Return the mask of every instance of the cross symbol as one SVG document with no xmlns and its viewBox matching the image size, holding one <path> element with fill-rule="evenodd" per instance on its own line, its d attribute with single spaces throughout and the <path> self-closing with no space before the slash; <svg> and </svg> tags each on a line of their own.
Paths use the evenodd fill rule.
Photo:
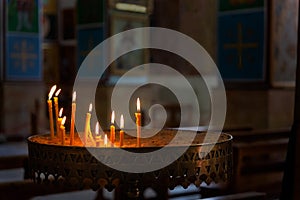
<svg viewBox="0 0 300 200">
<path fill-rule="evenodd" d="M 243 49 L 250 48 L 257 48 L 258 46 L 258 44 L 256 43 L 243 43 L 243 39 L 242 24 L 240 23 L 237 24 L 238 38 L 237 43 L 232 43 L 224 44 L 224 48 L 230 49 L 228 48 L 233 48 L 237 49 L 238 53 L 238 68 L 242 68 L 243 67 L 243 63 L 242 54 Z"/>
<path fill-rule="evenodd" d="M 37 59 L 37 55 L 34 53 L 32 53 L 28 52 L 33 50 L 33 49 L 31 45 L 27 45 L 27 44 L 26 40 L 23 40 L 21 44 L 21 46 L 17 45 L 13 48 L 19 52 L 11 53 L 10 57 L 13 59 L 16 59 L 15 64 L 16 67 L 18 67 L 18 61 L 21 61 L 21 66 L 22 72 L 25 72 L 27 69 L 27 61 L 29 61 L 30 68 L 31 67 L 33 67 L 33 62 L 31 61 Z"/>
</svg>

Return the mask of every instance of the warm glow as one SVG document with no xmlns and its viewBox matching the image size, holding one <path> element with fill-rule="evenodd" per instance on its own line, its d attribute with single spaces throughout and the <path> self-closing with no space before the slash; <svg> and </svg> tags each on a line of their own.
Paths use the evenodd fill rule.
<svg viewBox="0 0 300 200">
<path fill-rule="evenodd" d="M 55 94 L 56 97 L 60 94 L 61 90 L 60 88 L 58 91 L 57 89 L 57 92 Z"/>
<path fill-rule="evenodd" d="M 65 123 L 66 121 L 66 116 L 64 116 L 61 123 L 62 127 Z"/>
<path fill-rule="evenodd" d="M 142 13 L 146 13 L 147 9 L 145 6 L 138 5 L 126 3 L 116 3 L 116 7 L 118 10 L 129 11 L 137 12 Z"/>
<path fill-rule="evenodd" d="M 137 111 L 140 112 L 140 100 L 141 99 L 137 98 Z"/>
<path fill-rule="evenodd" d="M 59 117 L 61 118 L 62 117 L 63 109 L 62 107 L 59 112 Z"/>
<path fill-rule="evenodd" d="M 92 102 L 89 106 L 89 112 L 92 112 Z"/>
<path fill-rule="evenodd" d="M 107 139 L 107 134 L 105 134 L 104 141 L 104 145 L 107 146 L 108 138 Z"/>
<path fill-rule="evenodd" d="M 74 91 L 73 94 L 72 98 L 72 102 L 75 102 L 76 100 L 76 91 Z"/>
<path fill-rule="evenodd" d="M 99 122 L 97 122 L 95 128 L 95 134 L 98 135 L 99 135 L 99 130 L 100 126 L 99 128 Z"/>
<path fill-rule="evenodd" d="M 115 118 L 115 113 L 116 112 L 112 111 L 111 119 L 111 123 L 114 124 Z"/>
<path fill-rule="evenodd" d="M 48 95 L 48 96 L 49 101 L 52 97 L 56 89 L 56 85 L 52 86 L 52 87 Z"/>
<path fill-rule="evenodd" d="M 124 127 L 124 120 L 123 113 L 120 118 L 120 129 L 123 129 Z"/>
</svg>

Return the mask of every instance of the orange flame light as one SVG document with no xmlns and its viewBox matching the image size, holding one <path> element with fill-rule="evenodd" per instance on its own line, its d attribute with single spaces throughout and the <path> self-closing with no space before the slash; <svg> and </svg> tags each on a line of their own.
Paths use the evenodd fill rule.
<svg viewBox="0 0 300 200">
<path fill-rule="evenodd" d="M 123 129 L 124 127 L 124 118 L 123 113 L 120 118 L 120 129 Z"/>
<path fill-rule="evenodd" d="M 52 97 L 56 89 L 56 85 L 52 86 L 52 87 L 48 95 L 48 96 L 49 101 Z"/>
<path fill-rule="evenodd" d="M 61 90 L 60 88 L 58 91 L 57 89 L 57 93 L 56 91 L 55 96 L 58 96 L 60 94 Z"/>
<path fill-rule="evenodd" d="M 91 114 L 92 110 L 92 103 L 90 103 L 89 107 L 89 111 Z"/>
<path fill-rule="evenodd" d="M 137 112 L 140 112 L 140 107 L 141 107 L 140 103 L 140 99 L 138 97 L 137 99 Z"/>
<path fill-rule="evenodd" d="M 66 121 L 66 116 L 64 116 L 61 123 L 62 127 L 65 123 Z"/>
<path fill-rule="evenodd" d="M 105 148 L 107 146 L 108 140 L 107 134 L 105 134 L 104 141 Z"/>
<path fill-rule="evenodd" d="M 62 117 L 63 109 L 62 107 L 59 112 L 59 117 L 61 118 Z"/>
<path fill-rule="evenodd" d="M 115 118 L 115 113 L 116 112 L 112 111 L 111 119 L 111 123 L 114 124 Z"/>
<path fill-rule="evenodd" d="M 76 100 L 76 91 L 74 91 L 73 94 L 72 98 L 72 102 L 75 102 Z"/>
<path fill-rule="evenodd" d="M 99 128 L 100 130 L 99 126 L 99 122 L 97 122 L 95 128 L 95 134 L 98 135 L 99 135 Z"/>
</svg>

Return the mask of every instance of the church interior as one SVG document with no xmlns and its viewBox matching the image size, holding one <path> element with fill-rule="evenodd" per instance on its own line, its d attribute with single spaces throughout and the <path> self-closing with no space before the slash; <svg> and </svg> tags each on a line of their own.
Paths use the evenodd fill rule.
<svg viewBox="0 0 300 200">
<path fill-rule="evenodd" d="M 300 85 L 296 84 L 300 76 L 298 45 L 298 0 L 209 0 L 2 0 L 0 4 L 0 190 L 0 199 L 175 199 L 300 199 L 300 177 L 296 157 L 299 145 L 300 101 Z M 47 174 L 38 170 L 39 163 L 32 163 L 31 156 L 44 155 L 34 152 L 43 150 L 36 147 L 28 149 L 28 145 L 35 145 L 27 138 L 47 134 L 58 134 L 57 115 L 47 102 L 52 101 L 49 92 L 55 84 L 59 108 L 63 108 L 65 135 L 74 134 L 74 123 L 84 123 L 90 102 L 94 103 L 93 108 L 97 115 L 91 118 L 90 132 L 94 132 L 95 121 L 99 121 L 102 130 L 110 130 L 112 110 L 116 109 L 116 125 L 121 128 L 134 129 L 142 126 L 170 130 L 184 129 L 200 133 L 213 130 L 212 126 L 216 125 L 216 129 L 232 137 L 228 143 L 231 149 L 224 165 L 220 164 L 225 170 L 224 181 L 214 182 L 223 171 L 214 165 L 213 169 L 221 173 L 204 178 L 195 172 L 194 179 L 177 178 L 175 182 L 168 181 L 173 178 L 170 171 L 164 184 L 168 185 L 162 193 L 158 187 L 142 187 L 142 182 L 128 183 L 109 175 L 112 181 L 112 189 L 99 179 L 95 187 L 84 187 L 84 183 L 76 188 L 64 187 L 49 183 Z M 154 28 L 170 35 L 166 38 L 158 34 L 153 37 L 142 29 L 146 27 Z M 198 165 L 211 164 L 221 159 L 211 153 Z M 136 98 L 141 99 L 140 122 L 135 124 Z M 77 92 L 76 122 L 72 121 L 75 88 Z M 188 42 L 170 41 L 178 36 L 185 38 Z M 115 39 L 108 46 L 102 45 L 112 37 Z M 83 125 L 76 125 L 77 132 L 85 130 Z M 123 108 L 125 121 L 119 123 L 121 113 Z M 52 163 L 49 157 L 49 168 L 60 168 Z M 212 124 L 213 117 L 220 119 L 219 124 Z M 157 46 L 148 43 L 158 37 Z M 202 51 L 197 53 L 190 43 Z M 40 172 L 48 182 L 41 181 Z M 54 149 L 59 157 L 61 149 Z M 122 192 L 122 184 L 129 186 Z M 54 126 L 50 119 L 56 118 Z M 89 82 L 97 83 L 94 88 Z M 45 156 L 42 164 L 48 162 Z M 31 171 L 30 167 L 35 167 L 35 172 Z M 200 66 L 192 65 L 199 61 Z M 205 173 L 210 173 L 207 167 Z"/>
</svg>

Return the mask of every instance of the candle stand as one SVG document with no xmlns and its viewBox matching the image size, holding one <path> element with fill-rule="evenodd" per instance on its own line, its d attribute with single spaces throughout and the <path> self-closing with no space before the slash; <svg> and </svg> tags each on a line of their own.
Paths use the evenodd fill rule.
<svg viewBox="0 0 300 200">
<path fill-rule="evenodd" d="M 99 161 L 83 146 L 75 146 L 56 144 L 41 142 L 50 137 L 49 134 L 39 135 L 32 136 L 28 138 L 29 160 L 29 169 L 33 180 L 38 183 L 47 184 L 53 184 L 62 187 L 78 189 L 78 190 L 89 188 L 101 191 L 105 189 L 109 191 L 114 191 L 114 199 L 144 199 L 143 194 L 144 190 L 149 187 L 153 189 L 157 194 L 158 199 L 168 199 L 168 189 L 174 189 L 178 184 L 186 188 L 191 184 L 195 184 L 198 188 L 203 181 L 208 185 L 212 182 L 218 183 L 231 181 L 232 175 L 232 136 L 228 134 L 222 133 L 217 143 L 193 144 L 188 147 L 184 154 L 171 164 L 161 169 L 152 172 L 142 173 L 130 173 L 122 172 L 107 166 Z M 110 147 L 92 147 L 94 151 L 98 151 L 104 158 L 109 160 L 111 153 L 116 148 Z M 133 148 L 124 146 L 122 149 L 134 152 L 154 151 L 160 148 L 159 146 Z M 200 150 L 205 145 L 211 145 L 212 149 L 206 154 Z M 204 137 L 206 133 L 197 133 L 197 137 Z M 162 130 L 161 135 L 167 130 Z"/>
</svg>

